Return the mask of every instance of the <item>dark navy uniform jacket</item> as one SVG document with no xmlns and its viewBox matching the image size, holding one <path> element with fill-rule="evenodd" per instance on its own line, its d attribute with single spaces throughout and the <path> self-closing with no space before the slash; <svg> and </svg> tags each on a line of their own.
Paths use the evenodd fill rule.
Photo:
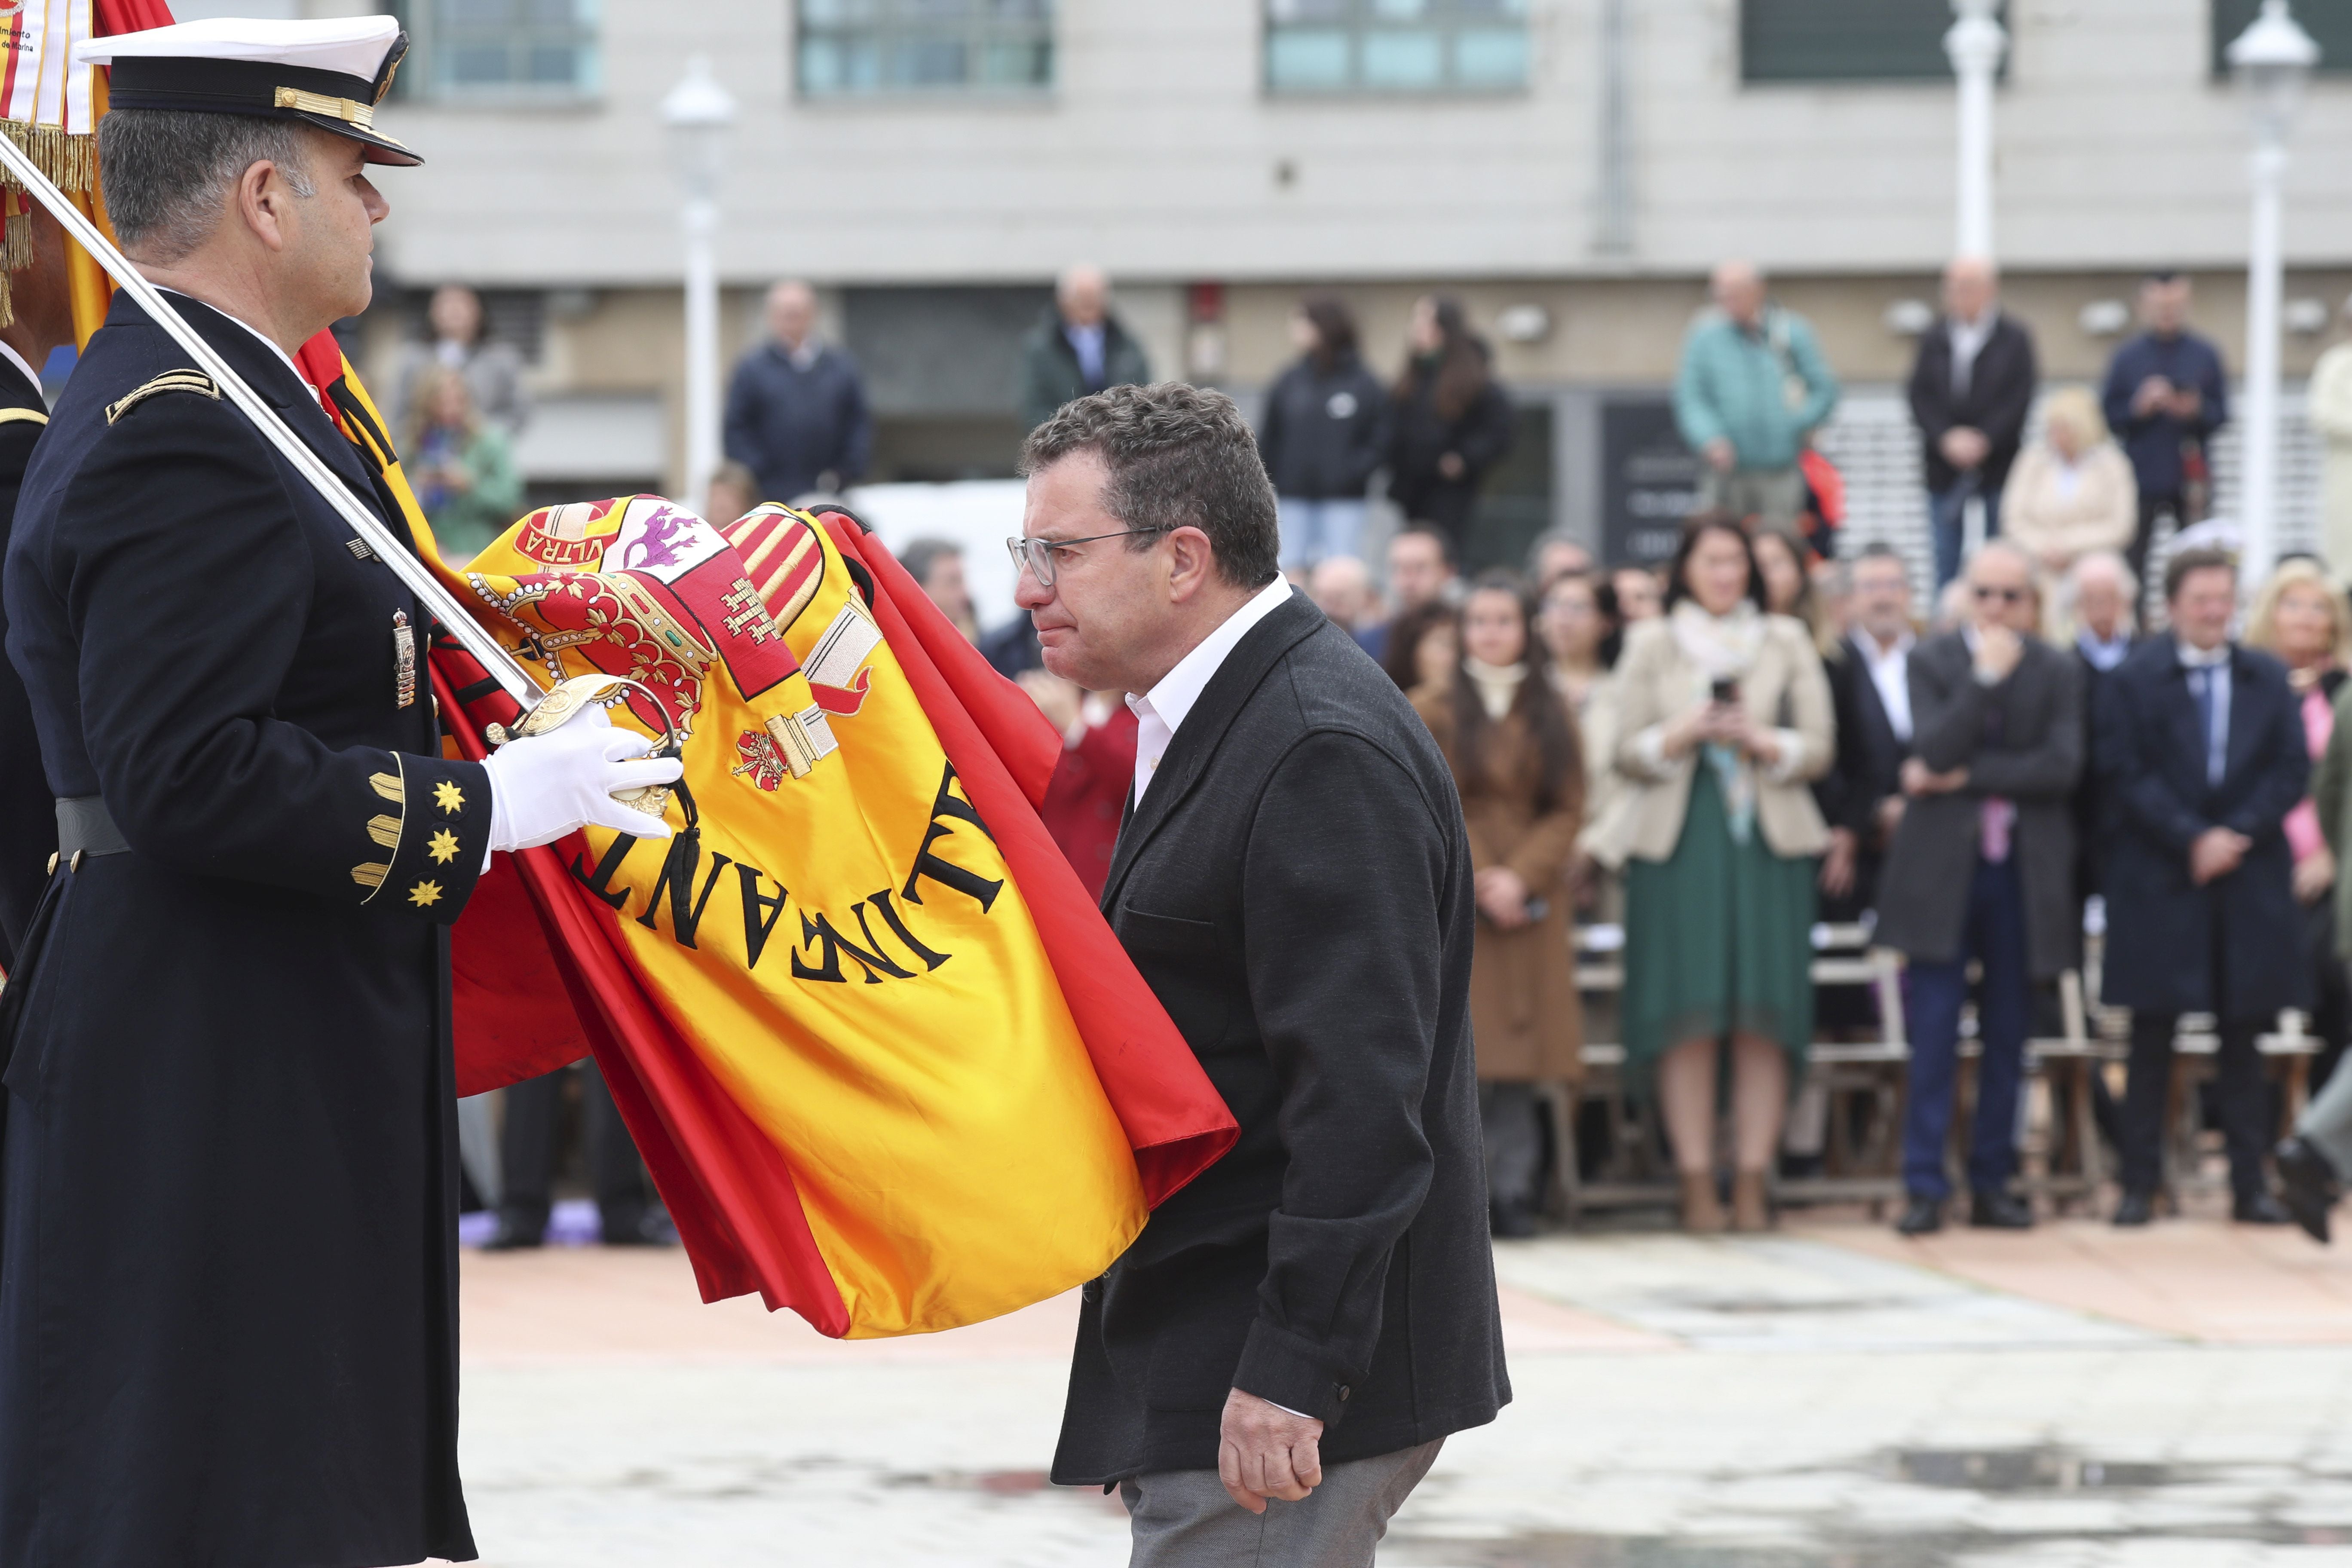
<svg viewBox="0 0 2352 1568">
<path fill-rule="evenodd" d="M 46 865 L 56 846 L 55 816 L 23 684 L 5 659 L 0 658 L 0 972 L 15 968 L 15 952 L 46 882 Z M 4 558 L 22 481 L 48 413 L 39 387 L 10 360 L 0 356 L 0 558 Z M 4 608 L 0 610 L 0 646 L 5 646 L 7 625 Z"/>
<path fill-rule="evenodd" d="M 9 658 L 24 679 L 53 790 L 101 798 L 131 849 L 58 871 L 15 993 L 0 1173 L 0 1561 L 17 1568 L 148 1568 L 169 1562 L 269 1568 L 474 1556 L 456 1464 L 455 1148 L 446 935 L 486 860 L 491 793 L 479 764 L 442 760 L 422 658 L 430 626 L 416 598 L 226 400 L 157 384 L 189 360 L 126 296 L 79 362 L 26 473 L 5 567 Z M 383 512 L 373 479 L 290 366 L 241 324 L 189 300 L 179 310 L 365 502 Z M 402 629 L 420 660 L 402 679 Z"/>
</svg>

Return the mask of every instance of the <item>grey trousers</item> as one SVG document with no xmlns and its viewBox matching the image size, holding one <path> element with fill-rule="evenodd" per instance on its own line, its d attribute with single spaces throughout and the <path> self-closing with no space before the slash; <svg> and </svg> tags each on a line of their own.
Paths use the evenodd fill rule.
<svg viewBox="0 0 2352 1568">
<path fill-rule="evenodd" d="M 2322 1152 L 2341 1179 L 2352 1180 L 2352 1056 L 2334 1070 L 2319 1093 L 2309 1101 L 2297 1119 L 2296 1133 Z"/>
<path fill-rule="evenodd" d="M 1120 1483 L 1120 1495 L 1130 1514 L 1133 1543 L 1129 1568 L 1370 1568 L 1389 1521 L 1433 1465 L 1444 1443 L 1443 1438 L 1416 1447 L 1325 1467 L 1323 1481 L 1301 1502 L 1270 1501 L 1264 1514 L 1252 1514 L 1233 1501 L 1213 1469 L 1150 1473 Z"/>
<path fill-rule="evenodd" d="M 1541 1159 L 1540 1098 L 1533 1083 L 1491 1080 L 1478 1085 L 1485 1162 L 1490 1204 L 1513 1205 L 1531 1209 L 1538 1207 Z"/>
<path fill-rule="evenodd" d="M 1701 504 L 1707 509 L 1724 510 L 1739 519 L 1758 517 L 1764 525 L 1786 529 L 1791 527 L 1804 504 L 1807 489 L 1801 468 L 1792 466 L 1783 469 L 1735 469 L 1726 474 L 1707 467 L 1701 479 Z"/>
</svg>

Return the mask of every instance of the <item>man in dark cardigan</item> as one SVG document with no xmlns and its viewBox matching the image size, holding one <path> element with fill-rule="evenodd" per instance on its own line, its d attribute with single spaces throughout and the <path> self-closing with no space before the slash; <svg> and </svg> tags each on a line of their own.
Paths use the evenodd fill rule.
<svg viewBox="0 0 2352 1568">
<path fill-rule="evenodd" d="M 2103 1000 L 2132 1009 L 2132 1037 L 2121 1149 L 2123 1195 L 2114 1217 L 2119 1226 L 2148 1224 L 2162 1175 L 2163 1128 L 2179 1016 L 2190 1011 L 2217 1015 L 2221 1034 L 2216 1068 L 2237 1221 L 2284 1225 L 2291 1217 L 2270 1191 L 2262 1158 L 2269 1140 L 2258 1035 L 2284 1006 L 2308 1007 L 2310 975 L 2283 819 L 2305 793 L 2310 763 L 2299 707 L 2278 661 L 2228 640 L 2238 581 L 2233 559 L 2214 550 L 2186 550 L 2168 562 L 2164 585 L 2172 629 L 2146 640 L 2096 691 L 2094 752 L 2114 830 L 2103 862 L 2108 924 Z"/>
<path fill-rule="evenodd" d="M 2033 981 L 2053 979 L 2075 962 L 2080 921 L 2074 900 L 2072 796 L 2083 757 L 2080 675 L 2074 658 L 2033 636 L 2040 612 L 2031 560 L 1998 540 L 1981 548 L 1969 568 L 1973 618 L 1960 630 L 1928 640 L 1908 660 L 1914 754 L 1901 765 L 1906 808 L 1881 880 L 1879 941 L 1910 957 L 1908 1008 L 1912 1053 L 1903 1145 L 1907 1204 L 1896 1227 L 1906 1236 L 1940 1230 L 1950 1186 L 1944 1151 L 1954 1108 L 1960 1015 L 1969 994 L 1969 959 L 1980 964 L 1979 1092 L 1968 1164 L 1971 1226 L 2013 1230 L 2032 1226 L 2032 1205 L 2008 1189 L 2015 1166 L 2015 1130 Z"/>
<path fill-rule="evenodd" d="M 1127 691 L 1139 725 L 1135 782 L 1102 900 L 1115 930 L 1241 1123 L 1234 1151 L 1159 1209 L 1130 1250 L 1086 1291 L 1055 1480 L 1118 1487 L 1134 1522 L 1134 1564 L 1368 1564 L 1386 1524 L 1453 1432 L 1489 1421 L 1507 1397 L 1490 1251 L 1467 1004 L 1474 918 L 1469 844 L 1449 771 L 1428 731 L 1379 666 L 1278 574 L 1276 501 L 1246 423 L 1222 394 L 1167 384 L 1116 388 L 1073 402 L 1032 435 L 1018 601 L 1033 616 L 1049 670 L 1088 689 Z"/>
</svg>

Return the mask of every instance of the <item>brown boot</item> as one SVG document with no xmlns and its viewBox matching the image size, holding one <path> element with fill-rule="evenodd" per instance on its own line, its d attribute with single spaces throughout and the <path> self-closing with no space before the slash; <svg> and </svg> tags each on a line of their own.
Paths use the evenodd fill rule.
<svg viewBox="0 0 2352 1568">
<path fill-rule="evenodd" d="M 1686 1233 L 1696 1235 L 1716 1235 L 1725 1230 L 1725 1215 L 1717 1197 L 1714 1173 L 1686 1174 L 1682 1175 L 1682 1226 Z"/>
<path fill-rule="evenodd" d="M 1766 1174 L 1759 1171 L 1743 1171 L 1736 1173 L 1733 1188 L 1731 1226 L 1736 1231 L 1752 1233 L 1767 1231 L 1772 1227 L 1772 1218 L 1767 1198 Z"/>
</svg>

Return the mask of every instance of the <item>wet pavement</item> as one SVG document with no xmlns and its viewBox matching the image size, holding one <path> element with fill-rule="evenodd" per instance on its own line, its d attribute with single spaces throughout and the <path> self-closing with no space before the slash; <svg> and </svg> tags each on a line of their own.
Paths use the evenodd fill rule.
<svg viewBox="0 0 2352 1568">
<path fill-rule="evenodd" d="M 2352 1568 L 2352 1262 L 2294 1239 L 2190 1221 L 2126 1238 L 2085 1224 L 1914 1247 L 1857 1221 L 1748 1239 L 1628 1235 L 1507 1245 L 1498 1258 L 1517 1401 L 1493 1426 L 1457 1436 L 1393 1528 L 1382 1563 L 1419 1568 Z M 680 1258 L 590 1251 L 467 1258 L 464 1463 L 483 1561 L 499 1568 L 955 1564 L 1045 1568 L 1125 1562 L 1125 1520 L 1112 1499 L 1045 1486 L 1075 1310 L 1067 1299 L 957 1334 L 879 1344 L 838 1345 L 744 1301 L 699 1307 Z"/>
</svg>

